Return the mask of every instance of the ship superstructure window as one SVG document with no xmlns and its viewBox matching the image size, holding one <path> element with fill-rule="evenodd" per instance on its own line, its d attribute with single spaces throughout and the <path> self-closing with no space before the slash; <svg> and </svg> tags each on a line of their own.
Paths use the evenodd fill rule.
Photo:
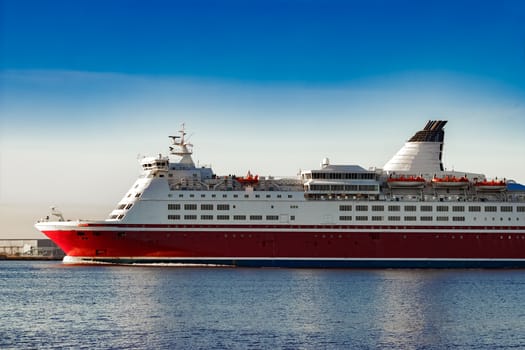
<svg viewBox="0 0 525 350">
<path fill-rule="evenodd" d="M 525 212 L 525 206 L 518 206 L 517 208 L 517 212 Z"/>
<path fill-rule="evenodd" d="M 501 212 L 512 212 L 513 210 L 512 206 L 501 206 L 500 209 Z"/>
<path fill-rule="evenodd" d="M 141 193 L 136 193 L 135 196 L 136 198 L 140 197 Z"/>
<path fill-rule="evenodd" d="M 453 216 L 452 219 L 452 221 L 458 222 L 459 221 L 465 221 L 465 217 L 461 216 Z"/>
<path fill-rule="evenodd" d="M 382 205 L 373 205 L 372 207 L 372 211 L 384 211 L 384 206 Z"/>
<path fill-rule="evenodd" d="M 122 204 L 118 206 L 118 207 L 116 208 L 120 210 L 125 208 L 126 204 Z"/>
<path fill-rule="evenodd" d="M 449 219 L 449 217 L 447 216 L 438 216 L 437 218 L 436 216 L 436 221 L 448 221 Z"/>
<path fill-rule="evenodd" d="M 469 212 L 479 212 L 481 211 L 481 207 L 479 206 L 469 206 L 468 208 Z"/>
<path fill-rule="evenodd" d="M 195 215 L 184 215 L 184 220 L 196 220 L 197 218 L 197 216 Z"/>
<path fill-rule="evenodd" d="M 266 218 L 266 220 L 278 220 L 279 218 L 279 216 L 275 215 L 267 215 Z"/>
<path fill-rule="evenodd" d="M 292 195 L 288 195 L 288 198 L 292 198 L 293 196 Z"/>
<path fill-rule="evenodd" d="M 495 212 L 497 211 L 497 207 L 495 206 L 486 206 L 485 208 L 485 212 Z"/>
<path fill-rule="evenodd" d="M 217 215 L 217 220 L 229 220 L 230 218 L 230 216 L 228 215 Z"/>
<path fill-rule="evenodd" d="M 340 211 L 352 211 L 352 205 L 340 205 L 339 208 Z"/>
<path fill-rule="evenodd" d="M 201 210 L 213 210 L 213 204 L 201 204 Z"/>
<path fill-rule="evenodd" d="M 257 220 L 262 220 L 262 215 L 250 215 L 250 220 L 254 220 L 259 221 Z"/>
<path fill-rule="evenodd" d="M 180 220 L 180 215 L 168 215 L 168 220 Z"/>
<path fill-rule="evenodd" d="M 368 180 L 375 180 L 375 173 L 371 172 L 371 173 L 366 172 L 360 173 L 340 173 L 321 171 L 312 171 L 310 178 L 310 174 L 305 174 L 307 179 L 345 179 Z"/>
<path fill-rule="evenodd" d="M 408 212 L 412 212 L 416 211 L 416 206 L 414 205 L 405 205 L 404 208 L 404 210 Z"/>
<path fill-rule="evenodd" d="M 201 220 L 213 220 L 213 215 L 202 215 L 200 216 Z"/>
<path fill-rule="evenodd" d="M 179 210 L 181 209 L 181 205 L 179 204 L 168 204 L 168 210 Z"/>
<path fill-rule="evenodd" d="M 381 221 L 383 220 L 383 216 L 372 216 L 372 221 Z"/>
<path fill-rule="evenodd" d="M 465 211 L 465 207 L 463 206 L 453 206 L 452 209 L 453 212 L 463 212 Z"/>
<path fill-rule="evenodd" d="M 249 198 L 249 196 L 250 195 L 246 194 L 245 193 L 244 198 Z"/>
<path fill-rule="evenodd" d="M 356 211 L 368 211 L 368 206 L 366 205 L 356 205 Z"/>
<path fill-rule="evenodd" d="M 432 206 L 428 205 L 423 205 L 420 207 L 420 211 L 423 212 L 432 212 Z"/>
<path fill-rule="evenodd" d="M 236 215 L 232 218 L 235 220 L 246 220 L 246 215 Z"/>
<path fill-rule="evenodd" d="M 133 203 L 129 203 L 125 208 L 127 210 L 129 210 L 133 205 Z"/>
<path fill-rule="evenodd" d="M 230 205 L 228 204 L 218 204 L 217 206 L 217 210 L 230 210 Z"/>
<path fill-rule="evenodd" d="M 368 216 L 357 216 L 355 217 L 356 221 L 368 221 Z"/>
<path fill-rule="evenodd" d="M 344 221 L 350 221 L 352 220 L 352 216 L 339 216 L 339 220 Z"/>
<path fill-rule="evenodd" d="M 400 216 L 388 216 L 388 220 L 391 221 L 400 221 Z"/>
<path fill-rule="evenodd" d="M 449 207 L 447 206 L 437 206 L 436 209 L 437 212 L 447 212 L 449 211 Z"/>
<path fill-rule="evenodd" d="M 404 219 L 406 221 L 415 221 L 417 220 L 416 217 L 417 216 L 405 216 Z"/>
<path fill-rule="evenodd" d="M 400 206 L 398 205 L 389 205 L 388 207 L 388 211 L 392 212 L 399 211 L 400 211 Z"/>
<path fill-rule="evenodd" d="M 195 204 L 185 204 L 184 206 L 184 210 L 197 210 L 197 205 Z"/>
<path fill-rule="evenodd" d="M 432 221 L 433 219 L 433 217 L 431 216 L 421 216 L 420 219 L 420 221 Z"/>
</svg>

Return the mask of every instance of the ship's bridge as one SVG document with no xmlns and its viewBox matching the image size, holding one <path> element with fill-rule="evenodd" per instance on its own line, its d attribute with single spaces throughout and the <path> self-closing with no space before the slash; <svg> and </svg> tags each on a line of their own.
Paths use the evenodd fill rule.
<svg viewBox="0 0 525 350">
<path fill-rule="evenodd" d="M 158 157 L 146 157 L 141 160 L 141 167 L 145 175 L 150 176 L 154 176 L 159 175 L 157 176 L 163 177 L 167 174 L 169 165 L 169 157 L 163 157 L 160 153 Z"/>
</svg>

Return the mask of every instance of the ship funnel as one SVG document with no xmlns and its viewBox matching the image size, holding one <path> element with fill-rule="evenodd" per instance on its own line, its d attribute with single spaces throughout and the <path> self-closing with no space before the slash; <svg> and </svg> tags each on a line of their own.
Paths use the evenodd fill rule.
<svg viewBox="0 0 525 350">
<path fill-rule="evenodd" d="M 442 157 L 444 137 L 444 132 L 443 128 L 448 121 L 436 120 L 430 120 L 423 129 L 419 131 L 406 142 L 404 146 L 384 165 L 384 170 L 390 172 L 407 172 L 415 174 L 430 174 L 443 171 Z"/>
</svg>

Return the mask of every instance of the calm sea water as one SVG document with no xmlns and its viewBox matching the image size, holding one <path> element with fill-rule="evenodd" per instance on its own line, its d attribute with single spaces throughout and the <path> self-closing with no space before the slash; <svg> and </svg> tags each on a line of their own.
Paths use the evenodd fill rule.
<svg viewBox="0 0 525 350">
<path fill-rule="evenodd" d="M 0 261 L 0 348 L 163 349 L 446 349 L 450 348 L 483 349 L 525 348 L 525 270 L 338 270 L 148 267 L 108 266 L 68 266 L 55 262 Z"/>
</svg>

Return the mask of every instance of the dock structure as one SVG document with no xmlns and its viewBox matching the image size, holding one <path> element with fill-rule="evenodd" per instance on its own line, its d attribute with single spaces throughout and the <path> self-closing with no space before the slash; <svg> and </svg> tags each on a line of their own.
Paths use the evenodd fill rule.
<svg viewBox="0 0 525 350">
<path fill-rule="evenodd" d="M 56 259 L 58 260 L 63 258 L 65 254 L 56 244 L 49 239 L 2 239 L 0 242 L 0 259 L 47 259 L 52 260 Z"/>
</svg>

